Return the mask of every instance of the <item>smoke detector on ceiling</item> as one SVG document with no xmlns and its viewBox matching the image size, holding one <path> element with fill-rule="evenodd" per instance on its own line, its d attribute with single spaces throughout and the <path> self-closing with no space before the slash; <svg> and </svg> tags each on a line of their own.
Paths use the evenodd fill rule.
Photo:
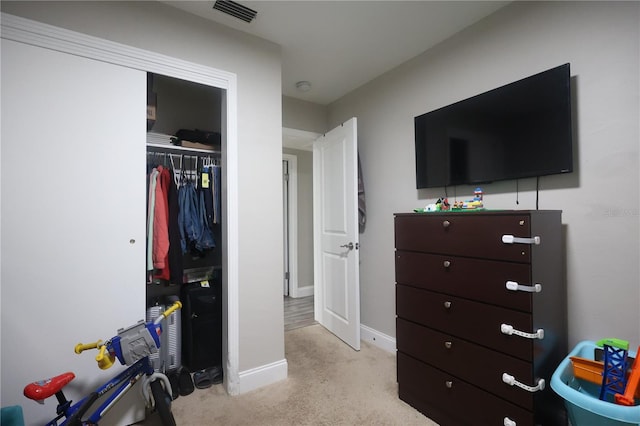
<svg viewBox="0 0 640 426">
<path fill-rule="evenodd" d="M 249 23 L 253 21 L 257 14 L 257 11 L 251 9 L 236 2 L 229 0 L 216 0 L 214 4 L 213 9 L 214 9 Z"/>
<path fill-rule="evenodd" d="M 297 91 L 298 90 L 302 92 L 306 92 L 310 91 L 312 86 L 310 82 L 308 81 L 298 81 L 296 84 Z"/>
</svg>

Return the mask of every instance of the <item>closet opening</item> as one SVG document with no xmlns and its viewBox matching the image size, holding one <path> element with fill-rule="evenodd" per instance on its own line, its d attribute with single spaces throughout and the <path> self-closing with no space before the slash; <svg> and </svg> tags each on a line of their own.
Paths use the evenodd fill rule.
<svg viewBox="0 0 640 426">
<path fill-rule="evenodd" d="M 226 255 L 225 214 L 226 177 L 224 163 L 225 130 L 224 126 L 225 90 L 207 85 L 153 73 L 147 73 L 147 235 L 146 286 L 147 320 L 151 320 L 175 300 L 181 300 L 183 308 L 169 317 L 162 338 L 161 351 L 152 360 L 156 370 L 166 374 L 175 385 L 174 396 L 190 394 L 195 387 L 203 388 L 222 383 L 224 379 L 223 346 L 224 330 L 226 326 L 225 273 L 223 266 Z"/>
</svg>

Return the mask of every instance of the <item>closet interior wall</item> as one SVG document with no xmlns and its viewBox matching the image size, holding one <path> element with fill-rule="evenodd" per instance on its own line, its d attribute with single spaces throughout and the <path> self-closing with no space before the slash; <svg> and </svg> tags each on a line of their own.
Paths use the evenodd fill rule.
<svg viewBox="0 0 640 426">
<path fill-rule="evenodd" d="M 181 129 L 204 131 L 220 135 L 222 110 L 222 90 L 217 88 L 148 72 L 147 85 L 147 182 L 149 186 L 149 174 L 154 167 L 161 166 L 170 170 L 176 189 L 188 182 L 195 187 L 198 198 L 203 185 L 215 185 L 212 173 L 203 178 L 202 169 L 207 166 L 221 170 L 221 145 L 207 145 L 194 148 L 188 146 L 200 145 L 181 140 L 175 136 Z M 192 282 L 210 280 L 214 282 L 221 282 L 222 272 L 222 227 L 220 215 L 208 223 L 213 236 L 215 247 L 199 250 L 187 249 L 180 258 L 182 273 L 171 273 L 170 280 L 165 277 L 160 278 L 157 271 L 150 271 L 147 259 L 147 307 L 152 306 L 166 296 L 179 296 L 183 285 Z M 182 248 L 175 238 L 168 243 L 175 249 Z M 218 206 L 221 213 L 222 201 L 220 196 Z M 217 173 L 219 179 L 222 173 Z"/>
<path fill-rule="evenodd" d="M 194 242 L 190 240 L 188 235 L 177 232 L 169 232 L 169 254 L 171 258 L 167 263 L 170 271 L 165 274 L 157 270 L 152 270 L 151 260 L 147 259 L 147 305 L 154 305 L 165 295 L 178 295 L 182 284 L 219 278 L 222 270 L 221 230 L 220 161 L 219 153 L 198 153 L 154 146 L 147 146 L 147 180 L 153 170 L 167 169 L 170 176 L 171 191 L 175 205 L 166 209 L 173 211 L 185 210 L 182 205 L 183 199 L 179 194 L 183 190 L 191 190 L 194 196 L 196 214 L 191 214 L 207 229 L 201 228 L 200 234 L 210 233 L 210 246 L 196 248 Z M 208 200 L 209 208 L 205 209 L 198 202 Z M 200 192 L 209 194 L 200 200 Z M 149 197 L 146 203 L 149 207 Z"/>
</svg>

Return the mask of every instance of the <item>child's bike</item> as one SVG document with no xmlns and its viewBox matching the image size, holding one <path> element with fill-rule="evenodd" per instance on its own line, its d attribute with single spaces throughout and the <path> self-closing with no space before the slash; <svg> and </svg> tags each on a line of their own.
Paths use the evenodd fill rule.
<svg viewBox="0 0 640 426">
<path fill-rule="evenodd" d="M 118 335 L 105 342 L 99 341 L 92 343 L 76 345 L 75 352 L 79 354 L 88 349 L 99 349 L 99 354 L 95 357 L 100 369 L 109 369 L 116 360 L 129 367 L 74 404 L 63 395 L 63 388 L 76 377 L 71 371 L 52 378 L 32 383 L 25 387 L 23 395 L 38 402 L 55 395 L 58 402 L 56 412 L 57 416 L 45 425 L 48 426 L 80 426 L 97 425 L 103 417 L 134 385 L 138 380 L 142 380 L 141 389 L 148 409 L 157 413 L 164 426 L 176 426 L 171 409 L 171 384 L 164 374 L 155 372 L 149 359 L 149 355 L 157 352 L 160 346 L 161 321 L 182 306 L 180 302 L 175 302 L 172 306 L 159 316 L 155 321 L 147 323 L 141 321 L 127 328 L 118 330 Z"/>
</svg>

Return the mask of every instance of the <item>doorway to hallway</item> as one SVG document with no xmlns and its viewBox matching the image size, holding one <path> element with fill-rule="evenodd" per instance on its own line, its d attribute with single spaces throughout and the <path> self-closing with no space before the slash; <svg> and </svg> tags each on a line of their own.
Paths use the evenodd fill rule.
<svg viewBox="0 0 640 426">
<path fill-rule="evenodd" d="M 283 248 L 283 286 L 285 331 L 314 323 L 313 254 L 313 162 L 312 143 L 320 135 L 309 132 L 283 128 Z"/>
</svg>

